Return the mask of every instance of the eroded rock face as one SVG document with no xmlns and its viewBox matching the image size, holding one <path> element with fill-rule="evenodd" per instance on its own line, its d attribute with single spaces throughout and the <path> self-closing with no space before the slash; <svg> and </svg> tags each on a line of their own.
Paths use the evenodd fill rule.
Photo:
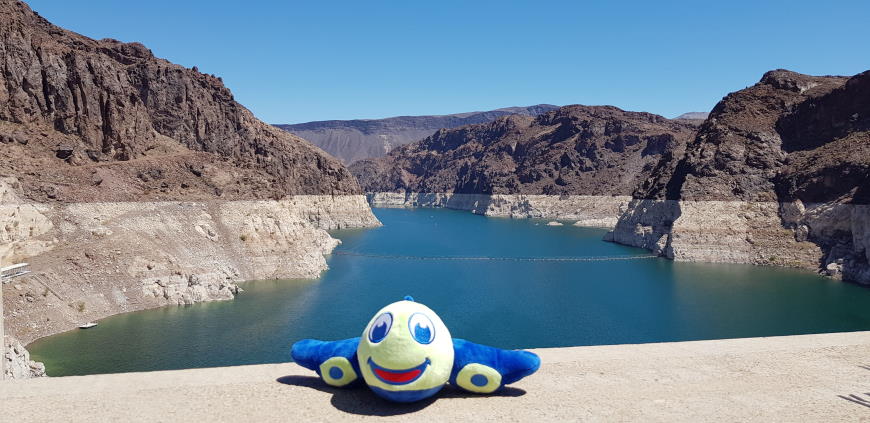
<svg viewBox="0 0 870 423">
<path fill-rule="evenodd" d="M 185 274 L 181 272 L 165 276 L 146 278 L 142 280 L 144 295 L 165 300 L 168 304 L 187 305 L 201 302 L 233 299 L 240 290 L 235 282 L 239 276 L 238 272 L 230 268 L 227 273 L 220 273 L 214 272 L 198 274 Z"/>
<path fill-rule="evenodd" d="M 566 195 L 630 195 L 639 182 L 649 177 L 664 155 L 679 151 L 694 134 L 694 124 L 670 120 L 654 114 L 624 111 L 611 106 L 566 106 L 534 118 L 526 116 L 508 116 L 489 123 L 438 131 L 432 136 L 421 141 L 396 149 L 384 158 L 357 162 L 350 167 L 367 192 L 404 192 L 427 193 Z"/>
<path fill-rule="evenodd" d="M 611 231 L 605 236 L 605 240 L 648 249 L 663 256 L 674 259 L 674 254 L 671 245 L 671 234 L 675 220 L 680 218 L 682 212 L 678 201 L 644 199 L 633 199 L 627 206 L 623 213 L 619 215 L 615 230 Z"/>
<path fill-rule="evenodd" d="M 47 239 L 37 240 L 35 238 L 48 232 L 53 228 L 52 222 L 45 216 L 46 206 L 21 202 L 14 190 L 19 186 L 16 178 L 0 178 L 0 265 L 9 264 L 50 249 L 53 241 Z"/>
<path fill-rule="evenodd" d="M 30 360 L 30 354 L 22 344 L 14 338 L 6 336 L 3 341 L 5 345 L 4 356 L 0 358 L 5 361 L 5 379 L 26 379 L 46 376 L 45 370 L 45 366 L 41 363 Z"/>
<path fill-rule="evenodd" d="M 15 279 L 14 285 L 7 284 L 3 290 L 7 331 L 18 339 L 27 342 L 115 314 L 162 306 L 231 299 L 238 293 L 240 282 L 259 279 L 316 278 L 327 268 L 325 256 L 340 243 L 326 232 L 331 229 L 375 226 L 379 224 L 362 196 L 293 196 L 278 200 L 175 202 L 56 203 L 42 206 L 54 229 L 31 239 L 35 241 L 53 239 L 52 248 L 27 258 L 34 272 Z"/>
<path fill-rule="evenodd" d="M 674 156 L 637 189 L 632 203 L 609 238 L 619 242 L 648 248 L 663 236 L 667 237 L 670 257 L 688 260 L 740 262 L 782 265 L 817 269 L 828 275 L 862 283 L 870 283 L 865 241 L 870 167 L 870 71 L 851 77 L 815 77 L 782 70 L 767 72 L 758 84 L 726 96 L 714 109 L 682 156 Z M 638 230 L 638 222 L 644 222 L 650 230 Z M 662 216 L 657 210 L 672 210 Z"/>
<path fill-rule="evenodd" d="M 236 101 L 219 78 L 158 59 L 144 45 L 107 39 L 97 41 L 56 27 L 16 0 L 0 0 L 0 86 L 0 153 L 6 158 L 0 166 L 0 172 L 20 177 L 23 193 L 28 199 L 73 201 L 216 198 L 277 198 L 292 194 L 359 194 L 359 188 L 351 174 L 337 161 L 303 140 L 260 121 Z"/>
<path fill-rule="evenodd" d="M 651 181 L 645 181 L 636 197 L 678 200 L 709 201 L 778 201 L 774 181 L 777 171 L 785 162 L 788 155 L 782 148 L 783 140 L 775 128 L 779 119 L 792 108 L 806 100 L 821 96 L 842 85 L 847 79 L 840 77 L 813 77 L 782 70 L 767 72 L 760 82 L 752 87 L 729 94 L 713 108 L 708 118 L 700 127 L 696 136 L 688 145 L 684 155 L 673 157 L 674 164 L 670 171 L 655 172 Z"/>
</svg>

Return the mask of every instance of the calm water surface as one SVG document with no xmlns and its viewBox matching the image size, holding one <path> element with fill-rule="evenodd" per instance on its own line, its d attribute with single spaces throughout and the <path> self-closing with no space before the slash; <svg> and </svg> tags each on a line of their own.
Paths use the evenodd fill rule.
<svg viewBox="0 0 870 423">
<path fill-rule="evenodd" d="M 358 336 L 371 316 L 384 305 L 410 295 L 437 311 L 455 336 L 505 348 L 525 348 L 671 341 L 864 330 L 870 329 L 870 289 L 830 280 L 806 272 L 741 265 L 675 263 L 664 259 L 588 262 L 432 261 L 335 255 L 328 257 L 330 269 L 317 280 L 254 281 L 243 284 L 244 292 L 232 301 L 163 308 L 110 317 L 91 330 L 76 330 L 40 340 L 29 347 L 34 359 L 45 362 L 50 376 L 218 366 L 289 361 L 289 345 L 302 338 L 337 339 Z M 465 212 L 437 209 L 374 209 L 385 226 L 375 229 L 333 232 L 343 243 L 336 251 L 391 255 L 524 257 L 569 256 L 620 256 L 647 255 L 643 250 L 602 242 L 603 229 L 545 226 L 543 221 L 488 218 Z"/>
</svg>

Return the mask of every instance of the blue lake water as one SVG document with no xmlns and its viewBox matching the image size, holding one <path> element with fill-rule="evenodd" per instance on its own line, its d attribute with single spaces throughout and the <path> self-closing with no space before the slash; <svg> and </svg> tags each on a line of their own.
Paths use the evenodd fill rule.
<svg viewBox="0 0 870 423">
<path fill-rule="evenodd" d="M 870 289 L 831 280 L 803 271 L 742 265 L 675 263 L 663 258 L 590 262 L 428 260 L 368 257 L 334 254 L 328 257 L 330 269 L 318 280 L 274 280 L 243 283 L 244 292 L 232 301 L 167 307 L 115 316 L 100 321 L 97 328 L 67 332 L 40 340 L 28 346 L 35 360 L 45 361 L 50 376 L 219 366 L 289 361 L 289 345 L 302 338 L 338 339 L 359 336 L 365 324 L 380 307 L 410 294 L 436 311 L 456 336 L 504 348 L 524 348 L 652 342 L 870 330 Z M 601 241 L 604 230 L 567 226 L 546 226 L 544 221 L 488 218 L 465 212 L 440 209 L 374 209 L 385 226 L 374 229 L 337 231 L 332 233 L 344 242 L 336 251 L 378 255 L 480 257 L 646 256 L 646 251 Z"/>
</svg>

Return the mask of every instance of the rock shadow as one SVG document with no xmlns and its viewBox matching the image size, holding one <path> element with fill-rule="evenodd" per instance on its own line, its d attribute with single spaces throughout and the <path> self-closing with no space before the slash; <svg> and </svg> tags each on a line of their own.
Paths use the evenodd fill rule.
<svg viewBox="0 0 870 423">
<path fill-rule="evenodd" d="M 331 403 L 336 409 L 350 414 L 370 416 L 394 416 L 412 413 L 425 409 L 440 398 L 472 398 L 481 396 L 455 388 L 448 384 L 437 394 L 427 399 L 411 403 L 397 403 L 386 400 L 378 396 L 363 384 L 347 388 L 335 388 L 324 383 L 320 378 L 312 376 L 305 376 L 291 375 L 278 378 L 276 381 L 282 384 L 313 389 L 332 394 Z M 510 387 L 505 387 L 496 393 L 488 396 L 505 397 L 517 397 L 525 395 L 526 391 L 518 388 Z"/>
</svg>

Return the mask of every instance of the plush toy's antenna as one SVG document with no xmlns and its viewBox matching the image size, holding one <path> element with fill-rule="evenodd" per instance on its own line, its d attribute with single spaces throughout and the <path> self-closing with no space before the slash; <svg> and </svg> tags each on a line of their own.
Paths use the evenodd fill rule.
<svg viewBox="0 0 870 423">
<path fill-rule="evenodd" d="M 414 301 L 413 297 L 412 297 L 408 295 L 407 294 L 404 298 L 404 300 L 414 302 Z"/>
</svg>

